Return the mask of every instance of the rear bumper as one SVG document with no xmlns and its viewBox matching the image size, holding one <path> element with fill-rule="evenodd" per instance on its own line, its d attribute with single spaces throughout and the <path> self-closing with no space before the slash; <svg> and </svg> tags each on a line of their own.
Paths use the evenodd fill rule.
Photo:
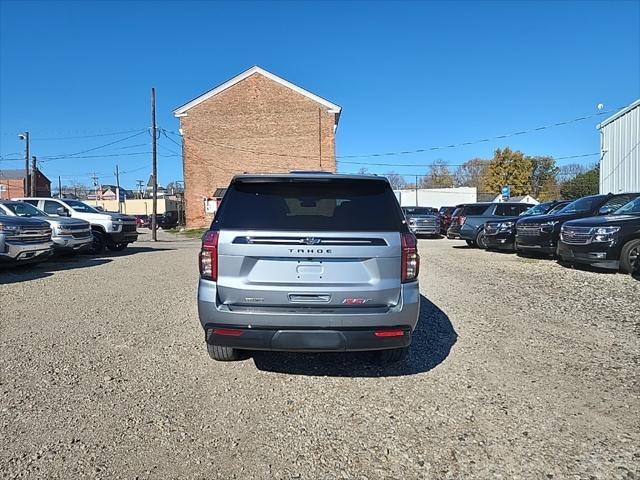
<svg viewBox="0 0 640 480">
<path fill-rule="evenodd" d="M 447 231 L 446 235 L 448 239 L 460 239 L 460 227 L 461 226 L 458 225 L 454 226 L 450 226 Z"/>
<path fill-rule="evenodd" d="M 420 299 L 419 287 L 417 282 L 402 285 L 400 302 L 393 307 L 381 309 L 350 307 L 327 308 L 294 306 L 278 308 L 245 308 L 235 309 L 226 305 L 219 305 L 217 301 L 217 287 L 215 282 L 200 279 L 198 291 L 198 309 L 200 322 L 206 332 L 214 328 L 233 328 L 250 331 L 245 335 L 234 337 L 214 335 L 214 340 L 217 344 L 242 348 L 290 350 L 341 351 L 396 348 L 410 342 L 410 334 L 399 337 L 380 337 L 373 334 L 376 330 L 400 328 L 410 332 L 415 328 L 419 317 Z M 226 343 L 217 343 L 219 339 L 225 342 L 241 342 L 233 345 Z M 252 343 L 251 347 L 241 346 L 244 341 Z"/>
<path fill-rule="evenodd" d="M 240 349 L 278 351 L 311 352 L 367 351 L 400 348 L 409 346 L 411 342 L 411 329 L 407 326 L 401 326 L 394 329 L 377 330 L 373 329 L 325 329 L 255 328 L 242 328 L 232 327 L 225 329 L 220 326 L 209 325 L 205 329 L 207 343 Z M 395 334 L 387 337 L 383 332 Z"/>
<path fill-rule="evenodd" d="M 433 235 L 440 234 L 440 229 L 438 226 L 432 227 L 416 226 L 418 227 L 410 227 L 410 230 L 415 234 L 420 234 Z"/>
<path fill-rule="evenodd" d="M 565 262 L 584 264 L 607 269 L 618 270 L 620 266 L 619 258 L 620 252 L 610 248 L 605 244 L 573 245 L 564 244 L 561 240 L 558 245 L 558 254 Z"/>
</svg>

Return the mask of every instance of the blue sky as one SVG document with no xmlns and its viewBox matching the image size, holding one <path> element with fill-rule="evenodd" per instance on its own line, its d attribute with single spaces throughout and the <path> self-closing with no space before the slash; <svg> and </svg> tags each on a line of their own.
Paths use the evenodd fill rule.
<svg viewBox="0 0 640 480">
<path fill-rule="evenodd" d="M 149 126 L 149 96 L 152 85 L 157 89 L 158 125 L 176 131 L 179 124 L 170 111 L 184 102 L 256 64 L 344 107 L 337 135 L 337 155 L 409 150 L 472 141 L 598 113 L 596 105 L 603 102 L 606 111 L 628 104 L 640 97 L 640 1 L 536 2 L 258 2 L 29 2 L 0 1 L 0 155 L 0 168 L 21 168 L 22 162 L 5 160 L 22 157 L 24 145 L 15 135 L 23 129 L 32 132 L 32 153 L 42 158 L 88 150 L 142 131 Z M 429 162 L 442 158 L 454 166 L 474 157 L 490 157 L 495 147 L 510 146 L 531 155 L 547 154 L 560 157 L 598 152 L 600 139 L 595 126 L 605 115 L 565 126 L 468 146 L 409 155 L 343 160 L 338 170 L 352 173 L 362 166 L 346 161 L 396 164 L 369 167 L 370 171 L 421 174 Z M 42 162 L 42 170 L 53 179 L 62 174 L 64 184 L 73 180 L 90 184 L 89 172 L 98 172 L 103 183 L 114 183 L 112 173 L 117 162 L 124 186 L 133 187 L 136 179 L 147 179 L 150 171 L 149 134 L 145 134 L 75 157 Z M 163 184 L 183 177 L 178 147 L 164 138 L 160 138 L 159 181 Z M 594 163 L 598 156 L 558 162 Z M 104 136 L 58 139 L 86 135 Z"/>
</svg>

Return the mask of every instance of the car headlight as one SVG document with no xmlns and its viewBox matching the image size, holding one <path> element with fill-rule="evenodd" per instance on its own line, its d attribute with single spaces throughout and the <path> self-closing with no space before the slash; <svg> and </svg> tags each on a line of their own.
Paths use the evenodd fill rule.
<svg viewBox="0 0 640 480">
<path fill-rule="evenodd" d="M 507 222 L 502 222 L 498 223 L 498 228 L 503 231 L 510 230 L 514 227 L 515 223 L 514 221 L 505 221 Z"/>
<path fill-rule="evenodd" d="M 113 222 L 112 225 L 113 230 L 118 230 L 121 226 L 122 224 L 118 222 Z"/>
<path fill-rule="evenodd" d="M 72 232 L 62 225 L 59 225 L 55 227 L 54 230 L 58 235 L 70 235 Z"/>
<path fill-rule="evenodd" d="M 554 227 L 560 222 L 557 221 L 547 221 L 549 222 L 542 223 L 540 227 L 541 232 L 551 233 L 554 231 Z"/>
<path fill-rule="evenodd" d="M 5 225 L 0 223 L 0 233 L 2 233 L 6 235 L 7 236 L 14 235 L 19 231 L 20 227 L 16 226 L 9 225 Z"/>
<path fill-rule="evenodd" d="M 600 227 L 595 229 L 593 240 L 593 242 L 614 242 L 616 239 L 616 234 L 620 229 L 620 227 Z"/>
</svg>

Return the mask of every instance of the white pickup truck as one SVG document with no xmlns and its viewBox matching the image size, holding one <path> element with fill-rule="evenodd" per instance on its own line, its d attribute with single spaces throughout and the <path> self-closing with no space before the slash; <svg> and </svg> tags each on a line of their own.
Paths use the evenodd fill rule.
<svg viewBox="0 0 640 480">
<path fill-rule="evenodd" d="M 125 249 L 129 243 L 135 242 L 138 236 L 135 218 L 117 213 L 109 212 L 101 212 L 81 201 L 73 199 L 62 199 L 42 197 L 24 197 L 13 199 L 29 203 L 51 216 L 78 218 L 90 222 L 93 236 L 93 243 L 90 250 L 91 253 L 100 253 L 104 251 L 105 247 L 112 251 L 120 251 Z"/>
</svg>

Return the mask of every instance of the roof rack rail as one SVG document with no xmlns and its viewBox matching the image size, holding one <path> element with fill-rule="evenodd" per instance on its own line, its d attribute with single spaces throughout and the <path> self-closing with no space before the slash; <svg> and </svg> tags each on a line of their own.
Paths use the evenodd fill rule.
<svg viewBox="0 0 640 480">
<path fill-rule="evenodd" d="M 333 174 L 333 172 L 317 170 L 308 170 L 310 171 L 304 170 L 292 170 L 288 173 L 295 174 Z"/>
</svg>

